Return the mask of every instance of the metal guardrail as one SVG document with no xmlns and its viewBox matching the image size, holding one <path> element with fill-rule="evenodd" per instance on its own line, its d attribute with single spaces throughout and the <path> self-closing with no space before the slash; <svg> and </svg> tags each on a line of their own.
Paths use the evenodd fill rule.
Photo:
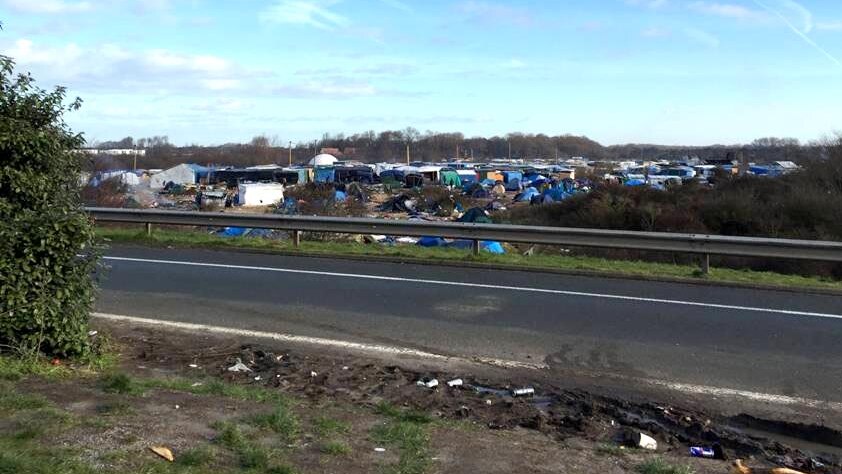
<svg viewBox="0 0 842 474">
<path fill-rule="evenodd" d="M 718 255 L 842 262 L 842 242 L 741 237 L 712 235 L 644 232 L 515 225 L 475 224 L 448 222 L 428 222 L 416 220 L 387 220 L 381 219 L 291 216 L 268 214 L 238 214 L 104 208 L 85 208 L 91 217 L 98 222 L 137 223 L 146 224 L 147 232 L 151 234 L 152 224 L 260 228 L 291 231 L 295 247 L 300 243 L 300 232 L 318 232 L 356 234 L 371 234 L 418 237 L 433 236 L 473 241 L 473 252 L 479 253 L 480 241 L 495 241 L 568 246 L 640 250 L 698 254 L 703 256 L 702 271 L 709 271 L 709 255 Z"/>
</svg>

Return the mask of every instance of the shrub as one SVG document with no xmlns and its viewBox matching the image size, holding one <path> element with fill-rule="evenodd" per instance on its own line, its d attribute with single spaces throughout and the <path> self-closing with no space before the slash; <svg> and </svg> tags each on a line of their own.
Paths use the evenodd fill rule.
<svg viewBox="0 0 842 474">
<path fill-rule="evenodd" d="M 79 190 L 80 156 L 72 151 L 83 143 L 82 137 L 71 132 L 63 120 L 64 113 L 79 108 L 80 99 L 64 106 L 65 90 L 61 87 L 49 92 L 38 88 L 29 74 L 13 75 L 14 63 L 10 58 L 0 57 L 0 343 L 31 354 L 39 352 L 58 355 L 73 355 L 87 352 L 87 322 L 94 295 L 94 287 L 91 276 L 96 264 L 93 248 L 94 235 L 91 223 L 81 207 Z"/>
</svg>

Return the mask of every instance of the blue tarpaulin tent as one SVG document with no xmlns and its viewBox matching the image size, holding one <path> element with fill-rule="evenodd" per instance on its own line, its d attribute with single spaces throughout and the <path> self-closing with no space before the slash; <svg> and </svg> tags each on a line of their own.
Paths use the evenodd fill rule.
<svg viewBox="0 0 842 474">
<path fill-rule="evenodd" d="M 316 168 L 314 171 L 314 181 L 317 183 L 331 183 L 335 182 L 335 169 L 331 167 L 326 167 L 324 168 Z"/>
</svg>

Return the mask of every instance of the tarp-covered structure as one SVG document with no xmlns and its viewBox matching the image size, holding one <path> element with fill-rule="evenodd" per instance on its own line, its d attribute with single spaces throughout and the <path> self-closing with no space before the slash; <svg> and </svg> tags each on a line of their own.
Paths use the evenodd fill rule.
<svg viewBox="0 0 842 474">
<path fill-rule="evenodd" d="M 278 203 L 284 200 L 284 185 L 277 183 L 241 183 L 238 187 L 237 203 L 242 206 L 260 206 L 274 204 Z"/>
<path fill-rule="evenodd" d="M 150 181 L 150 187 L 153 189 L 163 189 L 168 183 L 172 183 L 178 185 L 194 184 L 197 182 L 199 173 L 203 173 L 207 174 L 209 171 L 207 168 L 192 164 L 181 164 L 160 172 L 151 176 Z"/>
<path fill-rule="evenodd" d="M 462 182 L 459 175 L 456 171 L 452 170 L 442 170 L 439 174 L 440 176 L 441 184 L 445 186 L 460 187 L 462 186 Z"/>
</svg>

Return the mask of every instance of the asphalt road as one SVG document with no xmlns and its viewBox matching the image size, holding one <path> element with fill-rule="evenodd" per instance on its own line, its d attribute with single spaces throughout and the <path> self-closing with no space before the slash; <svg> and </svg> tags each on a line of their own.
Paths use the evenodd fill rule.
<svg viewBox="0 0 842 474">
<path fill-rule="evenodd" d="M 107 254 L 108 269 L 102 277 L 98 312 L 364 342 L 388 343 L 446 354 L 489 357 L 526 362 L 545 362 L 562 377 L 565 372 L 651 379 L 842 402 L 842 296 L 547 274 L 538 272 L 489 270 L 280 256 L 204 250 L 113 247 Z"/>
</svg>

